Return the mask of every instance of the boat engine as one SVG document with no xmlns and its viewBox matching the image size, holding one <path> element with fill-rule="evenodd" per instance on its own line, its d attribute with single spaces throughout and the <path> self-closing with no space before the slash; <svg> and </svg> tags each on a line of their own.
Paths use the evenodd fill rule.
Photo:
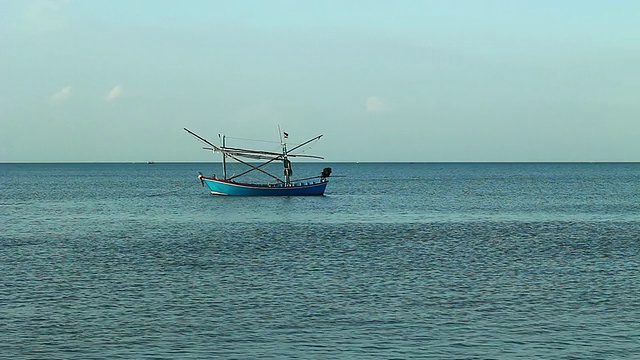
<svg viewBox="0 0 640 360">
<path fill-rule="evenodd" d="M 332 171 L 333 170 L 329 167 L 325 168 L 324 168 L 321 175 L 322 178 L 326 178 L 330 176 Z"/>
</svg>

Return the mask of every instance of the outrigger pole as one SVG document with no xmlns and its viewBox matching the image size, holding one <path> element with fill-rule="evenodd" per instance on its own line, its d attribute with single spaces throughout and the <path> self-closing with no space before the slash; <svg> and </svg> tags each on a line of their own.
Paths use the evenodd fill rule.
<svg viewBox="0 0 640 360">
<path fill-rule="evenodd" d="M 222 148 L 213 144 L 204 138 L 187 129 L 188 128 L 182 128 L 187 132 L 212 147 L 214 151 L 218 151 L 224 153 L 222 154 L 228 156 L 241 163 L 253 168 L 252 170 L 257 170 L 275 179 L 279 182 L 283 182 L 282 180 L 275 176 L 244 161 L 231 154 L 224 151 L 224 148 Z M 277 159 L 279 157 L 275 157 L 272 161 Z M 225 176 L 226 174 L 226 166 L 225 168 Z"/>
</svg>

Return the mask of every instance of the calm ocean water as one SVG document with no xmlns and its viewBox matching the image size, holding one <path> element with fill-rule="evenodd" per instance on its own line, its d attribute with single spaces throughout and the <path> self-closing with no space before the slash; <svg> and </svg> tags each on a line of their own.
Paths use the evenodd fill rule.
<svg viewBox="0 0 640 360">
<path fill-rule="evenodd" d="M 318 174 L 324 166 L 332 166 L 334 175 L 325 197 L 295 198 L 238 198 L 210 196 L 195 178 L 199 170 L 209 174 L 218 170 L 210 164 L 0 164 L 0 359 L 83 359 L 336 358 L 533 359 L 640 359 L 640 164 L 297 164 L 296 174 Z"/>
</svg>

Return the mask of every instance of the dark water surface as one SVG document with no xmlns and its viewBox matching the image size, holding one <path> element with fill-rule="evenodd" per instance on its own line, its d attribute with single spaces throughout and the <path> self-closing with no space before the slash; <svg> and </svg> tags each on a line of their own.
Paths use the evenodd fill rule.
<svg viewBox="0 0 640 360">
<path fill-rule="evenodd" d="M 198 171 L 213 172 L 212 164 L 0 164 L 0 357 L 10 359 L 315 358 L 556 359 L 640 359 L 640 164 L 300 164 L 295 167 L 296 174 L 319 173 L 324 166 L 333 166 L 333 174 L 347 176 L 331 180 L 325 197 L 293 198 L 238 198 L 210 196 L 195 178 Z"/>
</svg>

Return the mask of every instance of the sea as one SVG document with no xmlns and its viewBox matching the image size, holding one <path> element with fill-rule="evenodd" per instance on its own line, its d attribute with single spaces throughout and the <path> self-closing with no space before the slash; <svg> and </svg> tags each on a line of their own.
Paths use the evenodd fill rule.
<svg viewBox="0 0 640 360">
<path fill-rule="evenodd" d="M 219 163 L 90 163 L 0 164 L 0 359 L 640 359 L 640 163 L 329 163 L 325 162 L 294 164 L 294 175 L 319 175 L 324 166 L 334 169 L 324 197 L 224 197 L 211 195 L 198 181 L 197 173 L 220 173 Z"/>
</svg>

